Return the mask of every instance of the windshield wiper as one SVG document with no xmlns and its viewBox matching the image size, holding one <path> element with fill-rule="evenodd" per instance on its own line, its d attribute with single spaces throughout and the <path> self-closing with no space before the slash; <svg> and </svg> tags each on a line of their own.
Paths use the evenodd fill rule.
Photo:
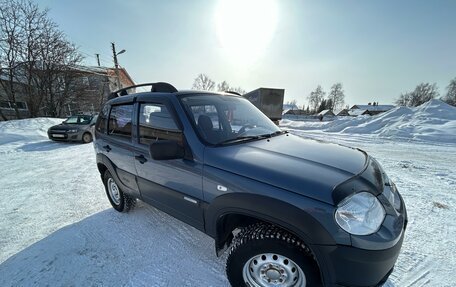
<svg viewBox="0 0 456 287">
<path fill-rule="evenodd" d="M 233 143 L 246 141 L 253 140 L 262 139 L 267 137 L 263 135 L 257 135 L 255 136 L 243 136 L 230 139 L 225 140 L 216 144 L 217 146 L 222 145 Z"/>
<path fill-rule="evenodd" d="M 288 131 L 284 131 L 280 130 L 281 131 L 277 131 L 269 134 L 265 134 L 261 135 L 261 137 L 265 137 L 269 138 L 275 136 L 288 133 Z"/>
</svg>

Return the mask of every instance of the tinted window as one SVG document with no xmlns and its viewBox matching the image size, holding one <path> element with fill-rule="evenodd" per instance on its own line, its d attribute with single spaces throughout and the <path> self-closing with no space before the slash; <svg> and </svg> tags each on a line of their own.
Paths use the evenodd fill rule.
<svg viewBox="0 0 456 287">
<path fill-rule="evenodd" d="M 11 104 L 7 101 L 0 101 L 0 108 L 11 108 L 10 105 Z"/>
<path fill-rule="evenodd" d="M 131 123 L 133 107 L 132 105 L 120 105 L 118 106 L 113 106 L 110 113 L 108 123 L 108 134 L 112 135 L 126 138 L 130 138 L 131 136 L 132 123 Z"/>
<path fill-rule="evenodd" d="M 158 104 L 141 104 L 140 108 L 139 121 L 139 142 L 142 144 L 148 144 L 153 141 L 160 140 L 177 140 L 178 142 L 182 142 L 182 137 L 181 133 L 168 109 L 164 105 Z"/>
<path fill-rule="evenodd" d="M 16 107 L 19 109 L 25 109 L 23 110 L 27 109 L 27 106 L 25 102 L 16 102 Z"/>
</svg>

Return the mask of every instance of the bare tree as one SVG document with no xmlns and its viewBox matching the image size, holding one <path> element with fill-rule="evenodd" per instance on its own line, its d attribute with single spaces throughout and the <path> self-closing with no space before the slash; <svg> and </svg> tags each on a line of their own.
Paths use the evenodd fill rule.
<svg viewBox="0 0 456 287">
<path fill-rule="evenodd" d="M 455 106 L 456 106 L 456 78 L 455 78 L 451 80 L 449 85 L 447 87 L 447 94 L 441 99 L 444 101 L 448 104 Z"/>
<path fill-rule="evenodd" d="M 213 90 L 215 86 L 215 82 L 210 79 L 207 75 L 204 74 L 200 74 L 195 78 L 192 89 L 198 90 L 211 91 Z"/>
<path fill-rule="evenodd" d="M 308 99 L 312 112 L 318 111 L 317 110 L 320 104 L 324 98 L 325 97 L 325 93 L 322 89 L 320 85 L 318 85 L 316 89 L 309 94 Z"/>
<path fill-rule="evenodd" d="M 414 107 L 418 106 L 430 100 L 439 96 L 438 88 L 437 88 L 436 84 L 422 83 L 417 86 L 413 92 L 409 92 L 404 94 L 401 94 L 399 98 L 396 102 L 399 105 Z"/>
<path fill-rule="evenodd" d="M 228 91 L 231 89 L 229 85 L 226 81 L 222 81 L 221 83 L 217 84 L 217 91 L 221 92 Z"/>
<path fill-rule="evenodd" d="M 20 63 L 21 39 L 23 36 L 23 32 L 21 29 L 20 2 L 16 1 L 10 1 L 2 0 L 0 3 L 0 84 L 4 91 L 8 100 L 12 103 L 17 118 L 20 118 L 20 114 L 17 106 L 15 105 L 19 79 L 16 69 Z"/>
<path fill-rule="evenodd" d="M 74 45 L 67 41 L 63 32 L 59 30 L 57 24 L 48 18 L 48 10 L 41 10 L 38 5 L 30 0 L 0 0 L 0 68 L 0 76 L 8 76 L 8 82 L 0 81 L 7 95 L 10 102 L 16 102 L 18 93 L 22 94 L 25 99 L 31 116 L 35 117 L 45 109 L 45 113 L 54 116 L 61 116 L 63 104 L 72 99 L 71 95 L 77 91 L 72 84 L 71 79 L 79 77 L 71 69 L 83 59 Z M 21 117 L 18 110 L 14 105 L 16 116 Z"/>
<path fill-rule="evenodd" d="M 409 106 L 409 105 L 411 98 L 411 93 L 407 92 L 406 93 L 402 93 L 396 101 L 395 103 L 400 106 Z"/>
<path fill-rule="evenodd" d="M 342 85 L 341 83 L 337 83 L 332 86 L 330 91 L 328 95 L 328 99 L 331 99 L 330 107 L 329 104 L 327 108 L 333 110 L 343 106 L 345 97 Z"/>
</svg>

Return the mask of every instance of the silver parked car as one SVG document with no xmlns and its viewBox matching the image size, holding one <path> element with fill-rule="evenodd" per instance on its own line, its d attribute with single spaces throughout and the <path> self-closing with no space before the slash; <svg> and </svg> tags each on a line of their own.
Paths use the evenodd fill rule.
<svg viewBox="0 0 456 287">
<path fill-rule="evenodd" d="M 78 115 L 74 116 L 71 116 L 61 123 L 61 124 L 53 126 L 48 129 L 48 135 L 49 139 L 53 140 L 62 141 L 82 141 L 83 143 L 87 143 L 92 142 L 93 138 L 93 128 L 97 119 L 96 115 Z"/>
</svg>

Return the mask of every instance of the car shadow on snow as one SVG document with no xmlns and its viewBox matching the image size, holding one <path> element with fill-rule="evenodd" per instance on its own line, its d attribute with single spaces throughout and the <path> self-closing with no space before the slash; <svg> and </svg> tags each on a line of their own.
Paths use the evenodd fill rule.
<svg viewBox="0 0 456 287">
<path fill-rule="evenodd" d="M 49 151 L 58 149 L 67 148 L 76 145 L 80 143 L 66 142 L 57 142 L 49 140 L 45 141 L 43 141 L 31 143 L 27 143 L 15 149 L 21 151 L 27 152 L 42 151 Z"/>
<path fill-rule="evenodd" d="M 67 286 L 71 285 L 82 286 L 94 285 L 123 286 L 230 286 L 225 278 L 224 259 L 215 257 L 213 240 L 195 229 L 153 208 L 140 203 L 138 208 L 127 214 L 121 214 L 111 209 L 101 211 L 78 222 L 62 228 L 12 256 L 0 264 L 0 286 L 22 286 L 41 285 Z"/>
</svg>

